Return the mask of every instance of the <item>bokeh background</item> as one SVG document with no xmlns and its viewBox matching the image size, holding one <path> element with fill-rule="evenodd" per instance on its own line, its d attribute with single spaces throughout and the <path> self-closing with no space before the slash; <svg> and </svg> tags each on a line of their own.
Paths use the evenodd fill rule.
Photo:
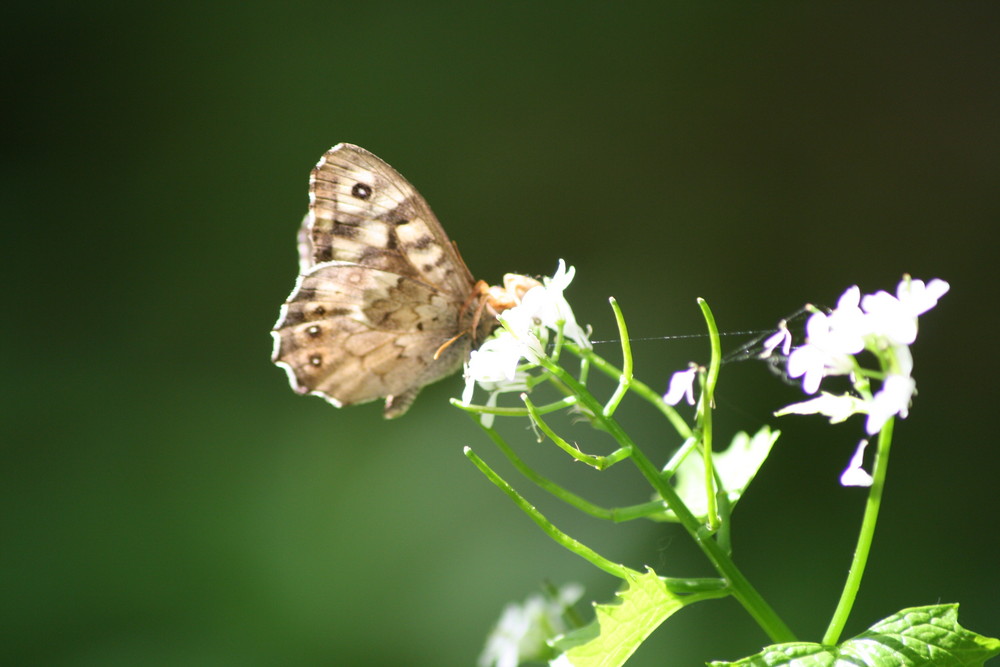
<svg viewBox="0 0 1000 667">
<path fill-rule="evenodd" d="M 592 599 L 609 600 L 616 582 L 550 542 L 464 459 L 461 448 L 470 444 L 567 530 L 615 560 L 677 576 L 709 573 L 699 554 L 676 528 L 652 524 L 605 525 L 557 506 L 517 477 L 469 419 L 446 403 L 462 389 L 457 377 L 428 388 L 405 419 L 385 423 L 376 404 L 337 411 L 318 399 L 296 397 L 269 361 L 271 326 L 296 274 L 294 235 L 306 207 L 308 172 L 325 149 L 342 140 L 362 144 L 394 165 L 423 191 L 477 277 L 496 282 L 507 271 L 550 275 L 560 257 L 578 268 L 570 299 L 600 340 L 616 336 L 606 297 L 617 296 L 636 338 L 702 333 L 695 297 L 707 298 L 725 332 L 760 330 L 807 302 L 833 305 L 843 288 L 893 289 L 901 274 L 949 279 L 953 291 L 923 321 L 915 352 L 919 393 L 909 419 L 898 426 L 886 502 L 868 573 L 847 633 L 851 634 L 905 606 L 959 601 L 963 625 L 986 634 L 1000 634 L 996 437 L 996 229 L 1000 205 L 1000 8 L 995 3 L 825 4 L 650 3 L 75 3 L 54 1 L 9 6 L 1 31 L 6 95 L 3 148 L 4 292 L 0 572 L 5 665 L 470 665 L 505 603 L 535 591 L 542 580 L 584 582 Z M 847 569 L 864 495 L 836 484 L 862 430 L 859 420 L 832 430 L 813 418 L 781 420 L 785 435 L 736 513 L 737 562 L 803 639 L 820 637 Z M 653 635 L 630 665 L 688 665 L 749 654 L 767 641 L 734 602 L 688 607 Z M 754 362 L 726 366 L 719 392 L 719 430 L 755 429 L 800 394 Z M 640 502 L 646 492 L 626 465 L 600 475 L 569 464 L 517 423 L 504 430 L 522 453 L 549 475 L 608 505 Z M 670 372 L 707 354 L 703 338 L 636 342 L 637 376 L 664 389 Z M 677 443 L 654 414 L 635 403 L 621 413 L 632 434 L 662 461 Z M 583 430 L 569 430 L 586 447 L 599 452 L 608 441 Z M 615 344 L 598 350 L 617 361 Z"/>
</svg>

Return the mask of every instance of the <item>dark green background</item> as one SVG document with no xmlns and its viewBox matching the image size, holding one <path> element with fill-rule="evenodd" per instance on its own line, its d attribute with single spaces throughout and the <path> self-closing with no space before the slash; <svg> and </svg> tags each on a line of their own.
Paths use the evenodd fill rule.
<svg viewBox="0 0 1000 667">
<path fill-rule="evenodd" d="M 468 444 L 508 474 L 497 451 L 447 399 L 461 392 L 458 378 L 427 389 L 406 419 L 385 423 L 375 405 L 337 411 L 317 399 L 296 398 L 269 359 L 271 326 L 295 276 L 294 234 L 306 206 L 308 172 L 325 149 L 342 140 L 364 145 L 400 169 L 427 197 L 477 277 L 496 282 L 507 270 L 549 275 L 562 257 L 579 270 L 569 298 L 599 339 L 615 337 L 607 296 L 618 297 L 635 337 L 703 332 L 694 298 L 707 297 L 724 331 L 764 328 L 807 301 L 832 304 L 844 288 L 893 289 L 901 274 L 949 279 L 953 291 L 921 323 L 915 370 L 920 392 L 909 419 L 898 426 L 886 502 L 865 584 L 847 630 L 851 634 L 904 606 L 958 600 L 966 627 L 1000 635 L 997 568 L 995 235 L 1000 205 L 1000 11 L 995 3 L 828 4 L 768 3 L 425 3 L 74 3 L 44 2 L 8 9 L 2 32 L 6 121 L 2 159 L 4 343 L 0 565 L 4 663 L 23 665 L 471 665 L 504 602 L 531 593 L 542 579 L 583 581 L 594 598 L 608 600 L 616 582 L 551 543 L 464 459 Z M 803 639 L 820 637 L 846 571 L 864 495 L 836 484 L 862 430 L 860 420 L 831 430 L 815 418 L 781 420 L 785 435 L 736 514 L 737 561 Z M 685 665 L 748 654 L 767 641 L 733 602 L 723 600 L 686 609 L 653 636 L 632 665 Z M 561 526 L 616 560 L 674 575 L 706 574 L 704 562 L 679 530 L 653 524 L 604 525 L 555 506 L 511 475 Z M 755 363 L 726 367 L 719 393 L 719 430 L 756 429 L 774 409 L 801 396 Z M 513 442 L 548 474 L 607 504 L 639 502 L 645 494 L 626 465 L 599 476 L 550 453 L 517 424 L 506 429 Z M 705 360 L 704 340 L 636 343 L 637 375 L 658 388 L 690 359 Z M 622 412 L 630 431 L 660 460 L 676 445 L 664 424 L 639 406 Z M 598 452 L 608 441 L 578 428 L 568 433 Z M 598 348 L 617 361 L 615 345 Z"/>
</svg>

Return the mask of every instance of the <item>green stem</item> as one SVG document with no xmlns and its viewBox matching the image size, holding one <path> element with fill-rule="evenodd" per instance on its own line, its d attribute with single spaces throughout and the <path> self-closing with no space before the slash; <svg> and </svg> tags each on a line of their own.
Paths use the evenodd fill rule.
<svg viewBox="0 0 1000 667">
<path fill-rule="evenodd" d="M 869 490 L 862 523 L 850 569 L 838 604 L 822 641 L 823 645 L 836 645 L 845 626 L 858 593 L 871 547 L 881 502 L 886 476 L 894 424 L 894 419 L 889 419 L 879 433 L 878 448 L 875 460 L 872 485 Z"/>
<path fill-rule="evenodd" d="M 653 465 L 638 449 L 634 449 L 632 459 L 643 475 L 664 499 L 682 524 L 688 531 L 722 577 L 728 581 L 733 595 L 775 643 L 796 641 L 795 635 L 746 578 L 731 559 L 725 549 L 712 538 L 677 495 L 672 486 L 664 480 Z"/>
<path fill-rule="evenodd" d="M 557 434 L 543 419 L 527 395 L 522 394 L 521 398 L 524 402 L 534 424 L 559 447 L 575 459 L 593 467 L 598 470 L 603 470 L 628 457 L 629 451 L 621 449 L 607 456 L 598 456 L 585 454 L 576 446 L 571 444 Z"/>
<path fill-rule="evenodd" d="M 701 427 L 703 455 L 703 462 L 705 473 L 705 487 L 707 498 L 707 519 L 710 530 L 714 533 L 720 528 L 720 519 L 718 515 L 712 454 L 714 445 L 713 426 L 714 392 L 718 379 L 721 360 L 721 342 L 714 316 L 705 300 L 700 297 L 697 301 L 701 309 L 708 329 L 710 342 L 710 362 L 708 371 L 699 373 L 701 393 L 698 409 L 698 423 Z"/>
<path fill-rule="evenodd" d="M 666 417 L 677 432 L 685 439 L 691 437 L 692 433 L 690 428 L 686 422 L 676 411 L 673 407 L 666 404 L 662 399 L 662 395 L 638 379 L 632 378 L 629 384 L 629 389 L 637 394 L 655 407 Z M 567 341 L 564 348 L 596 368 L 606 375 L 616 380 L 620 378 L 623 371 L 604 360 L 590 349 L 580 347 Z"/>
<path fill-rule="evenodd" d="M 605 406 L 603 412 L 604 416 L 609 417 L 614 413 L 621 401 L 627 393 L 633 377 L 633 362 L 629 337 L 625 321 L 620 308 L 614 298 L 609 299 L 615 316 L 622 349 L 623 367 L 619 377 L 619 383 L 615 391 Z"/>
<path fill-rule="evenodd" d="M 624 565 L 608 560 L 590 548 L 558 529 L 508 483 L 495 472 L 469 448 L 465 447 L 464 453 L 489 480 L 502 490 L 551 538 L 563 547 L 587 560 L 597 567 L 626 581 L 631 570 Z"/>
<path fill-rule="evenodd" d="M 715 474 L 712 455 L 713 445 L 712 411 L 709 407 L 711 399 L 706 385 L 704 372 L 698 372 L 702 391 L 698 407 L 698 422 L 701 426 L 702 438 L 702 460 L 704 472 L 704 486 L 705 484 L 707 521 L 710 529 L 714 534 L 719 528 L 719 519 L 716 501 L 716 495 Z"/>
<path fill-rule="evenodd" d="M 478 418 L 473 420 L 481 427 L 523 476 L 543 490 L 566 503 L 593 517 L 618 523 L 662 514 L 668 509 L 662 501 L 656 500 L 625 507 L 606 508 L 593 503 L 564 488 L 538 473 L 524 462 L 497 431 L 491 427 L 484 426 Z"/>
<path fill-rule="evenodd" d="M 717 383 L 721 364 L 721 340 L 715 320 L 712 313 L 704 299 L 698 298 L 697 302 L 702 311 L 704 317 L 708 328 L 711 354 L 706 385 L 707 394 L 710 398 L 714 397 L 714 390 Z M 715 407 L 713 403 L 710 407 Z"/>
<path fill-rule="evenodd" d="M 480 420 L 476 419 L 477 424 L 482 428 L 519 472 L 538 487 L 570 505 L 592 516 L 603 519 L 613 520 L 613 513 L 609 510 L 596 505 L 562 487 L 536 472 L 522 460 L 499 433 L 494 428 L 483 425 Z"/>
<path fill-rule="evenodd" d="M 526 408 L 514 407 L 500 407 L 475 404 L 466 404 L 457 398 L 451 398 L 450 404 L 472 415 L 489 414 L 512 417 L 528 417 L 531 415 Z M 535 407 L 535 411 L 540 414 L 545 414 L 562 410 L 575 404 L 577 400 L 571 396 L 554 402 Z"/>
<path fill-rule="evenodd" d="M 712 539 L 711 535 L 685 505 L 673 488 L 646 456 L 642 453 L 617 421 L 611 417 L 604 417 L 601 413 L 601 404 L 565 370 L 543 358 L 540 363 L 550 372 L 556 376 L 579 398 L 580 402 L 613 438 L 633 454 L 629 457 L 674 513 L 680 522 L 719 572 L 730 584 L 734 596 L 775 643 L 794 641 L 795 635 L 750 583 L 727 554 L 725 549 Z"/>
<path fill-rule="evenodd" d="M 689 437 L 671 457 L 667 464 L 663 467 L 662 474 L 664 478 L 669 480 L 675 475 L 677 470 L 684 461 L 698 445 L 699 441 L 693 437 Z"/>
</svg>

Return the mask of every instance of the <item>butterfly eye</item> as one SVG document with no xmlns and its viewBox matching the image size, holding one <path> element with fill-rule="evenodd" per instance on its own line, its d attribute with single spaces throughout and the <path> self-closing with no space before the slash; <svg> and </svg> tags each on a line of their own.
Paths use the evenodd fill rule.
<svg viewBox="0 0 1000 667">
<path fill-rule="evenodd" d="M 352 187 L 351 194 L 356 198 L 363 200 L 368 200 L 371 196 L 372 192 L 372 188 L 366 184 L 358 182 Z"/>
</svg>

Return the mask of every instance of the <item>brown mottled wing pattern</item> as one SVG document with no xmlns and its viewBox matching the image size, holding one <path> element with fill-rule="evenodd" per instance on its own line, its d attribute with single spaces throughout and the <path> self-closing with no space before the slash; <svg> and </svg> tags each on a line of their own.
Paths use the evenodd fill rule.
<svg viewBox="0 0 1000 667">
<path fill-rule="evenodd" d="M 312 172 L 310 182 L 310 208 L 299 234 L 301 267 L 333 260 L 356 263 L 414 278 L 445 291 L 467 297 L 473 285 L 473 278 L 425 200 L 401 174 L 370 152 L 352 144 L 339 144 L 324 155 Z"/>
<path fill-rule="evenodd" d="M 384 398 L 386 418 L 403 415 L 421 387 L 455 372 L 466 358 L 470 345 L 467 335 L 447 346 L 437 360 L 433 355 L 467 326 L 468 305 L 473 291 L 473 278 L 426 202 L 397 171 L 369 152 L 351 144 L 339 144 L 325 154 L 311 174 L 310 209 L 299 232 L 300 274 L 272 332 L 274 340 L 273 361 L 285 369 L 294 391 L 319 395 L 338 407 Z"/>
</svg>

